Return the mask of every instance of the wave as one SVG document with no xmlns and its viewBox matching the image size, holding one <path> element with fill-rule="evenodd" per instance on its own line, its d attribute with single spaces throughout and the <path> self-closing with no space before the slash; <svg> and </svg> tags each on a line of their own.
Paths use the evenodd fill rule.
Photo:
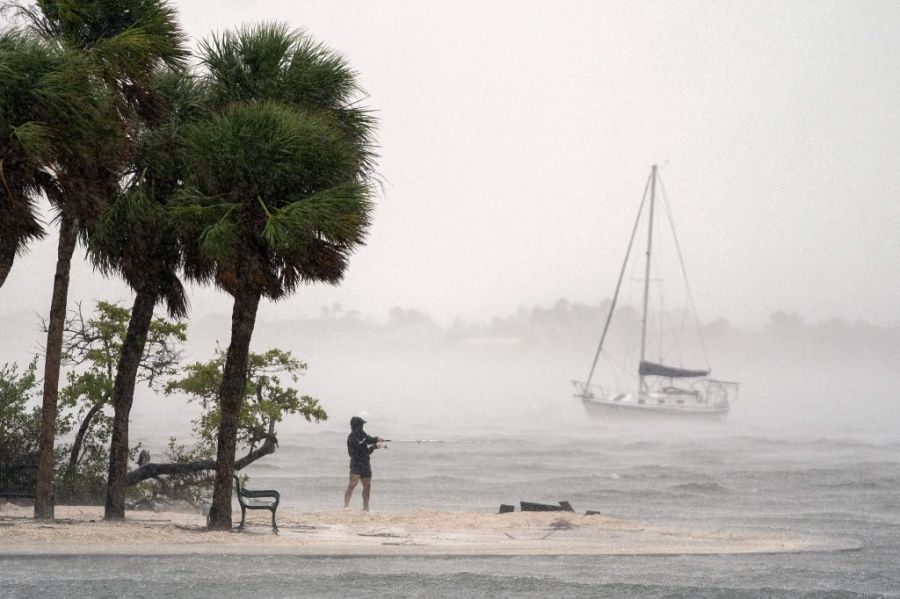
<svg viewBox="0 0 900 599">
<path fill-rule="evenodd" d="M 670 489 L 677 491 L 700 494 L 727 494 L 731 492 L 725 487 L 716 482 L 708 481 L 706 482 L 691 482 L 679 484 L 670 487 Z"/>
<path fill-rule="evenodd" d="M 842 480 L 831 482 L 826 482 L 815 484 L 814 486 L 822 488 L 857 490 L 895 490 L 900 488 L 900 480 L 892 478 L 887 478 L 878 480 Z"/>
</svg>

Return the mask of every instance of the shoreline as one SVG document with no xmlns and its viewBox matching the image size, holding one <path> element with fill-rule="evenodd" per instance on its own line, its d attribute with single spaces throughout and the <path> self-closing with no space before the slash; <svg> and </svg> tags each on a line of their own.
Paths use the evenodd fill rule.
<svg viewBox="0 0 900 599">
<path fill-rule="evenodd" d="M 832 551 L 858 549 L 852 541 L 765 531 L 738 531 L 665 527 L 598 515 L 581 515 L 568 512 L 516 512 L 507 514 L 418 510 L 402 512 L 300 512 L 287 509 L 279 510 L 277 518 L 280 534 L 273 534 L 267 515 L 249 513 L 244 532 L 207 532 L 202 515 L 196 512 L 129 511 L 124 522 L 110 523 L 102 522 L 102 506 L 56 506 L 57 520 L 46 522 L 33 520 L 31 506 L 0 505 L 0 556 L 150 555 L 165 556 L 212 554 L 326 556 L 474 556 L 576 555 L 655 556 L 793 553 L 811 551 Z"/>
</svg>

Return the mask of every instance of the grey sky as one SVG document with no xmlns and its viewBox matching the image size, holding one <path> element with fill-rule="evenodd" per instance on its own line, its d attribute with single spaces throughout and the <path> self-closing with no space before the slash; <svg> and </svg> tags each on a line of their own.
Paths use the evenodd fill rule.
<svg viewBox="0 0 900 599">
<path fill-rule="evenodd" d="M 564 297 L 593 304 L 610 295 L 649 166 L 659 161 L 676 220 L 700 316 L 758 325 L 774 310 L 794 311 L 811 320 L 841 317 L 887 324 L 900 322 L 900 174 L 894 160 L 900 153 L 900 4 L 892 2 L 332 2 L 181 0 L 178 4 L 185 27 L 193 37 L 256 20 L 284 20 L 344 53 L 358 70 L 380 120 L 381 172 L 386 183 L 368 246 L 355 257 L 343 286 L 305 288 L 288 300 L 262 307 L 263 320 L 317 312 L 321 305 L 334 303 L 379 316 L 395 305 L 420 308 L 443 320 L 483 318 Z M 45 311 L 49 304 L 56 234 L 18 261 L 1 293 L 4 311 Z M 83 265 L 73 272 L 72 299 L 129 298 L 124 285 L 100 279 Z M 192 291 L 193 314 L 230 311 L 230 298 L 212 290 Z"/>
</svg>

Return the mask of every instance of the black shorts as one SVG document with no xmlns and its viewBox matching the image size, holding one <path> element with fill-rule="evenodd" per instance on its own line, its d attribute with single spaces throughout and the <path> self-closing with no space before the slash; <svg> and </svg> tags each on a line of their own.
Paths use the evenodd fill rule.
<svg viewBox="0 0 900 599">
<path fill-rule="evenodd" d="M 351 469 L 350 474 L 351 478 L 355 476 L 362 478 L 372 478 L 372 473 L 371 469 L 365 470 L 355 469 Z"/>
</svg>

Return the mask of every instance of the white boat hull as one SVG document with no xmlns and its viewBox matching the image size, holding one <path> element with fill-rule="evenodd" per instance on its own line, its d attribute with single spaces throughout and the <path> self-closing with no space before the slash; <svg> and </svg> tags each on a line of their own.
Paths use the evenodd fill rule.
<svg viewBox="0 0 900 599">
<path fill-rule="evenodd" d="M 619 418 L 677 418 L 725 420 L 730 409 L 727 392 L 708 395 L 699 392 L 691 393 L 651 392 L 642 394 L 630 393 L 621 393 L 612 397 L 599 397 L 589 393 L 576 394 L 581 400 L 589 416 L 600 419 Z"/>
<path fill-rule="evenodd" d="M 728 406 L 713 408 L 683 408 L 650 406 L 644 405 L 615 403 L 593 399 L 586 399 L 582 398 L 583 404 L 588 415 L 593 418 L 600 419 L 683 419 L 725 420 L 729 411 Z"/>
</svg>

